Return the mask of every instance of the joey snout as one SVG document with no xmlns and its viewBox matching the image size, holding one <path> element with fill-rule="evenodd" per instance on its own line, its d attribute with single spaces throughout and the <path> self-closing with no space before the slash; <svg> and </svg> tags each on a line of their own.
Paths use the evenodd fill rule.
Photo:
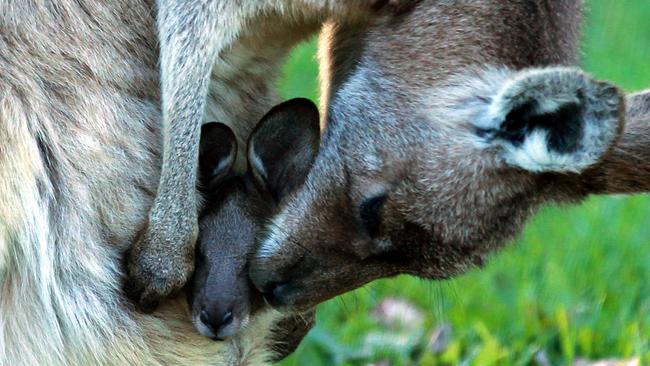
<svg viewBox="0 0 650 366">
<path fill-rule="evenodd" d="M 252 286 L 246 275 L 232 273 L 233 277 L 218 275 L 210 275 L 194 281 L 197 288 L 189 298 L 192 315 L 192 320 L 198 332 L 202 335 L 218 341 L 222 341 L 234 336 L 244 327 L 248 324 L 251 318 L 263 305 L 262 297 Z"/>
</svg>

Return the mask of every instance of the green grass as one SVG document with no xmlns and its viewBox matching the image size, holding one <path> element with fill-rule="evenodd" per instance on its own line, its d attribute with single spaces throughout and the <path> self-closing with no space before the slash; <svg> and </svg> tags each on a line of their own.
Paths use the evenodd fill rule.
<svg viewBox="0 0 650 366">
<path fill-rule="evenodd" d="M 434 283 L 408 277 L 383 280 L 324 304 L 319 308 L 317 325 L 298 350 L 284 365 L 363 365 L 387 360 L 392 365 L 519 365 L 536 364 L 535 356 L 544 353 L 553 365 L 570 364 L 579 357 L 588 359 L 641 357 L 644 365 L 650 363 L 650 197 L 595 197 L 576 207 L 547 207 L 530 223 L 520 239 L 495 257 L 485 269 L 473 272 L 451 281 Z M 630 91 L 650 87 L 650 0 L 591 0 L 584 41 L 584 67 L 598 77 L 614 81 Z M 299 48 L 287 66 L 287 76 L 281 84 L 285 97 L 304 96 L 317 99 L 316 68 L 313 42 Z M 414 329 L 386 328 L 373 318 L 372 311 L 386 297 L 403 298 L 424 312 L 425 320 Z M 426 345 L 431 333 L 445 323 L 453 329 L 449 342 L 442 353 L 432 353 Z"/>
</svg>

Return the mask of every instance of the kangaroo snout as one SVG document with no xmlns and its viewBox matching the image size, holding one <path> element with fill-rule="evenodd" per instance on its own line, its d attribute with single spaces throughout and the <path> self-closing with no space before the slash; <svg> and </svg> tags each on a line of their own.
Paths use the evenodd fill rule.
<svg viewBox="0 0 650 366">
<path fill-rule="evenodd" d="M 295 258 L 299 261 L 293 265 L 288 265 L 283 258 L 272 256 L 264 259 L 256 258 L 252 259 L 249 272 L 251 280 L 256 289 L 261 293 L 268 304 L 275 308 L 279 308 L 294 307 L 296 304 L 294 299 L 304 296 L 300 282 L 300 278 L 303 278 L 305 271 L 298 267 L 305 267 L 304 257 L 298 256 Z M 287 252 L 282 255 L 288 259 Z"/>
</svg>

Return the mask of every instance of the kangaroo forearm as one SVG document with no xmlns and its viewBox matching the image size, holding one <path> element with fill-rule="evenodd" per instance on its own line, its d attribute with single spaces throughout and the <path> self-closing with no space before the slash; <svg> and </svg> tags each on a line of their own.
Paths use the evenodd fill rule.
<svg viewBox="0 0 650 366">
<path fill-rule="evenodd" d="M 378 2 L 373 0 L 337 1 L 306 1 L 304 6 L 310 10 L 305 17 L 311 21 L 279 23 L 272 26 L 254 23 L 270 7 L 277 6 L 270 2 L 253 2 L 240 5 L 236 2 L 209 0 L 204 6 L 172 0 L 158 0 L 161 62 L 164 149 L 162 173 L 154 211 L 172 210 L 175 205 L 182 213 L 196 207 L 195 193 L 197 150 L 201 122 L 206 117 L 228 124 L 243 142 L 255 123 L 278 100 L 272 84 L 288 51 L 298 42 L 317 30 L 318 19 L 326 13 L 338 18 L 349 18 L 363 10 L 371 10 L 379 4 L 413 3 L 409 1 Z M 236 14 L 239 16 L 215 16 L 215 14 Z"/>
<path fill-rule="evenodd" d="M 165 121 L 163 163 L 158 195 L 174 195 L 186 200 L 196 192 L 189 192 L 188 187 L 193 187 L 196 180 L 196 170 L 193 163 L 197 158 L 198 152 L 197 146 L 189 141 L 198 140 L 200 132 L 200 124 L 205 102 L 198 99 L 189 103 L 179 110 L 173 109 L 163 114 Z M 176 98 L 170 98 L 173 102 Z"/>
<path fill-rule="evenodd" d="M 161 88 L 163 119 L 163 164 L 158 191 L 152 214 L 153 219 L 158 218 L 168 222 L 173 216 L 184 217 L 195 215 L 196 209 L 195 189 L 199 134 L 206 103 L 205 98 L 210 80 L 209 76 L 216 45 L 212 34 L 215 30 L 216 24 L 209 25 L 205 23 L 217 23 L 205 10 L 191 4 L 182 5 L 172 1 L 159 0 L 159 13 L 161 76 Z"/>
<path fill-rule="evenodd" d="M 635 193 L 650 192 L 650 90 L 627 97 L 626 122 L 623 133 L 619 141 L 606 156 L 604 160 L 586 174 L 584 184 L 588 186 L 590 192 L 597 193 Z"/>
</svg>

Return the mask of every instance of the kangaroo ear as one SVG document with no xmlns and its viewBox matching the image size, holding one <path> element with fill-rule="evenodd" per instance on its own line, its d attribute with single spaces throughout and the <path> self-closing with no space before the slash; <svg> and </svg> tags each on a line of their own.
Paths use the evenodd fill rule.
<svg viewBox="0 0 650 366">
<path fill-rule="evenodd" d="M 279 200 L 302 185 L 310 169 L 318 151 L 320 140 L 319 115 L 318 108 L 309 99 L 297 98 L 280 104 L 267 113 L 258 124 L 251 135 L 248 145 L 248 162 L 256 182 L 269 191 Z"/>
<path fill-rule="evenodd" d="M 199 168 L 201 187 L 207 187 L 225 178 L 231 171 L 236 159 L 237 151 L 237 145 L 235 136 L 231 129 L 223 123 L 212 122 L 203 125 L 201 129 L 201 135 L 199 153 Z"/>
<path fill-rule="evenodd" d="M 612 145 L 622 131 L 624 107 L 623 95 L 616 87 L 608 83 L 596 81 L 578 70 L 565 68 L 549 68 L 535 70 L 523 71 L 507 82 L 492 100 L 487 112 L 478 124 L 479 134 L 491 142 L 502 146 L 504 150 L 504 157 L 507 164 L 535 172 L 580 172 L 599 161 Z"/>
</svg>

